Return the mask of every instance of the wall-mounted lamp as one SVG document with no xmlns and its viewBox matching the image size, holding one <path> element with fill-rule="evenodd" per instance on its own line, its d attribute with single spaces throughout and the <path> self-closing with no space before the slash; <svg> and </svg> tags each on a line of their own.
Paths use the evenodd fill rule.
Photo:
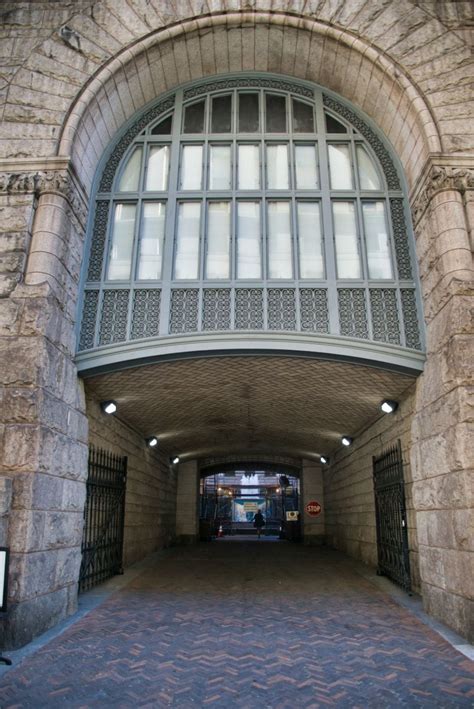
<svg viewBox="0 0 474 709">
<path fill-rule="evenodd" d="M 328 458 L 330 457 L 322 455 L 321 454 L 320 459 L 321 464 L 329 464 L 330 459 Z"/>
<path fill-rule="evenodd" d="M 152 436 L 148 438 L 147 437 L 146 442 L 147 446 L 152 447 L 152 448 L 157 446 L 158 442 L 158 438 L 156 436 Z"/>
<path fill-rule="evenodd" d="M 175 457 L 170 458 L 170 462 L 172 465 L 176 465 L 180 462 L 180 458 L 177 456 L 173 456 Z"/>
<path fill-rule="evenodd" d="M 354 439 L 348 436 L 343 436 L 341 439 L 342 444 L 345 446 L 349 446 L 352 444 L 353 440 Z"/>
<path fill-rule="evenodd" d="M 391 400 L 385 400 L 381 403 L 380 407 L 383 412 L 389 414 L 395 412 L 398 407 L 398 402 Z"/>
<path fill-rule="evenodd" d="M 101 408 L 103 412 L 110 415 L 110 414 L 114 414 L 117 410 L 117 406 L 115 402 L 116 401 L 110 400 L 108 401 L 104 401 L 100 403 Z"/>
</svg>

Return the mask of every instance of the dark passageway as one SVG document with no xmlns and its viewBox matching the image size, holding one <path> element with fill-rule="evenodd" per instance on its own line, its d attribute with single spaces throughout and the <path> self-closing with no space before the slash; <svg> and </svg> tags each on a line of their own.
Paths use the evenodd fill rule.
<svg viewBox="0 0 474 709">
<path fill-rule="evenodd" d="M 355 571 L 355 564 L 337 552 L 278 541 L 220 541 L 162 552 L 129 583 L 47 645 L 4 674 L 0 682 L 1 709 L 28 707 L 180 707 L 265 707 L 270 709 L 304 707 L 470 707 L 474 696 L 473 663 L 373 583 Z"/>
</svg>

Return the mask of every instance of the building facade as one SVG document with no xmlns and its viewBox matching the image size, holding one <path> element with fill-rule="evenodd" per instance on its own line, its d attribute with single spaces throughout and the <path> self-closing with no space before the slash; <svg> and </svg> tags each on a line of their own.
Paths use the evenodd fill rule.
<svg viewBox="0 0 474 709">
<path fill-rule="evenodd" d="M 472 227 L 474 220 L 472 105 L 472 8 L 469 2 L 228 2 L 165 2 L 138 0 L 4 3 L 2 7 L 2 82 L 0 286 L 1 399 L 0 430 L 0 544 L 10 549 L 8 608 L 1 618 L 6 646 L 20 646 L 76 609 L 91 446 L 128 458 L 123 563 L 127 565 L 168 544 L 197 540 L 199 478 L 212 470 L 261 466 L 294 471 L 300 478 L 305 542 L 329 544 L 370 565 L 381 565 L 376 530 L 390 518 L 374 497 L 373 460 L 396 448 L 403 468 L 410 583 L 430 613 L 472 640 L 472 349 Z M 322 511 L 315 520 L 304 515 L 305 504 L 318 499 Z M 384 398 L 399 404 L 395 412 L 384 416 L 378 406 Z M 100 404 L 115 401 L 117 415 L 105 416 Z M 340 446 L 344 434 L 353 445 Z"/>
</svg>

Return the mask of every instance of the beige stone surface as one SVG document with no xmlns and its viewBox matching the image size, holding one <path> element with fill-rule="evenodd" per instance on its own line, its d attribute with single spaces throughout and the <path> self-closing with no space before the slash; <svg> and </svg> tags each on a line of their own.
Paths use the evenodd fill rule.
<svg viewBox="0 0 474 709">
<path fill-rule="evenodd" d="M 199 471 L 197 461 L 189 461 L 178 464 L 177 469 L 176 517 L 176 539 L 188 542 L 197 541 L 199 530 Z"/>
<path fill-rule="evenodd" d="M 59 2 L 51 14 L 49 3 L 4 3 L 3 16 L 4 55 L 3 80 L 4 117 L 8 131 L 3 154 L 20 157 L 32 154 L 54 154 L 68 109 L 74 122 L 97 89 L 98 93 L 111 73 L 117 73 L 120 103 L 127 117 L 157 94 L 156 80 L 144 55 L 173 36 L 172 65 L 156 72 L 164 76 L 168 88 L 179 82 L 216 72 L 249 70 L 274 71 L 319 81 L 353 100 L 385 130 L 415 178 L 423 150 L 472 151 L 472 133 L 463 105 L 470 95 L 469 74 L 472 69 L 466 12 L 451 18 L 448 2 L 413 5 L 409 0 L 378 2 L 370 12 L 356 0 L 333 2 L 310 10 L 305 3 L 282 2 L 277 6 L 267 0 L 254 2 L 252 9 L 240 15 L 241 3 L 214 2 L 203 9 L 202 2 L 176 3 L 163 12 L 162 3 L 131 3 L 121 0 L 112 4 L 104 1 L 81 3 Z M 96 122 L 83 115 L 84 136 L 77 135 L 78 143 L 90 150 L 92 160 L 76 153 L 77 165 L 92 169 L 106 143 L 93 139 L 93 131 L 110 140 L 109 121 L 102 118 L 116 113 L 102 100 L 103 109 L 96 112 Z M 79 97 L 87 79 L 103 69 L 103 78 L 82 93 L 86 103 Z M 70 39 L 63 37 L 60 30 L 64 23 L 75 33 Z M 395 115 L 404 115 L 404 129 L 392 122 Z M 400 94 L 408 98 L 407 111 L 400 111 Z M 120 62 L 106 68 L 104 64 L 120 54 Z M 107 92 L 109 100 L 115 102 L 113 86 Z M 51 92 L 56 96 L 53 108 L 49 99 Z M 350 71 L 358 67 L 356 82 Z"/>
<path fill-rule="evenodd" d="M 413 589 L 419 590 L 418 547 L 417 531 L 418 519 L 416 511 L 419 507 L 415 496 L 412 469 L 410 462 L 411 434 L 410 430 L 414 404 L 415 387 L 411 387 L 399 401 L 399 408 L 394 414 L 388 415 L 381 414 L 373 424 L 357 432 L 352 445 L 349 449 L 340 449 L 333 457 L 331 465 L 324 467 L 324 490 L 326 505 L 326 533 L 329 543 L 356 558 L 372 566 L 377 566 L 377 545 L 372 460 L 373 456 L 379 456 L 383 451 L 401 441 L 405 488 L 410 565 Z"/>
<path fill-rule="evenodd" d="M 87 412 L 90 430 L 90 443 L 95 446 L 128 457 L 128 466 L 125 511 L 124 544 L 124 565 L 128 566 L 152 552 L 169 545 L 175 539 L 176 519 L 176 496 L 177 474 L 175 469 L 169 466 L 168 457 L 161 452 L 147 447 L 142 433 L 120 418 L 105 415 L 95 400 L 87 399 Z"/>
</svg>

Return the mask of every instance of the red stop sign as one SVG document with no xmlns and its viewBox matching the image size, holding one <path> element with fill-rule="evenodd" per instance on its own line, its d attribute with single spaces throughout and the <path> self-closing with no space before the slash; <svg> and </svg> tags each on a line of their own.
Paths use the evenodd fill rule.
<svg viewBox="0 0 474 709">
<path fill-rule="evenodd" d="M 306 513 L 311 516 L 318 516 L 321 512 L 322 508 L 320 503 L 318 501 L 314 500 L 315 501 L 311 501 L 306 504 L 305 509 Z"/>
</svg>

